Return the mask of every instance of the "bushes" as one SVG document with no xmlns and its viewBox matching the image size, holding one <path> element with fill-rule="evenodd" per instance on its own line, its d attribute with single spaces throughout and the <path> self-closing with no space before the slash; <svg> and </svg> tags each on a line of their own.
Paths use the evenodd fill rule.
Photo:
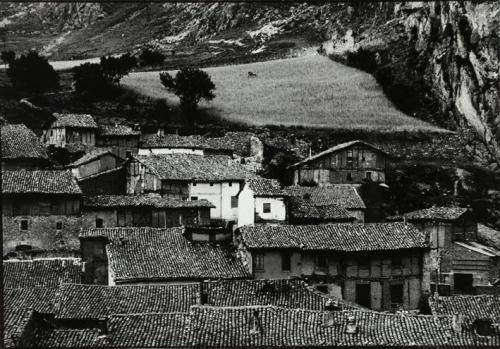
<svg viewBox="0 0 500 349">
<path fill-rule="evenodd" d="M 59 77 L 57 73 L 49 63 L 46 58 L 41 56 L 35 51 L 28 52 L 29 53 L 11 61 L 7 70 L 7 74 L 11 81 L 15 89 L 33 93 L 42 93 L 59 89 Z"/>
</svg>

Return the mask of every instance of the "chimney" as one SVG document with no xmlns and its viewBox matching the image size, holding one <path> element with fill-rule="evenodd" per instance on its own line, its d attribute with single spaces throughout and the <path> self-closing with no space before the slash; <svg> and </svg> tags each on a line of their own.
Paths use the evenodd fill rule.
<svg viewBox="0 0 500 349">
<path fill-rule="evenodd" d="M 348 316 L 347 321 L 346 333 L 349 334 L 357 334 L 358 332 L 358 324 L 357 326 L 355 322 L 355 318 L 353 315 L 349 315 L 351 316 Z"/>
<path fill-rule="evenodd" d="M 157 136 L 160 137 L 164 137 L 165 134 L 164 129 L 159 128 L 157 132 Z"/>
<path fill-rule="evenodd" d="M 457 333 L 461 333 L 464 320 L 463 316 L 459 314 L 454 314 L 452 318 L 452 327 L 453 331 Z"/>
</svg>

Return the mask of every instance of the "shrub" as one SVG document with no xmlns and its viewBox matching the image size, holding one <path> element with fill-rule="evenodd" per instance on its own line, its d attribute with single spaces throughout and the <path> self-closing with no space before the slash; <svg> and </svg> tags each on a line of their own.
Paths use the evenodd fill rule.
<svg viewBox="0 0 500 349">
<path fill-rule="evenodd" d="M 59 77 L 57 73 L 44 57 L 40 56 L 37 51 L 31 51 L 29 53 L 11 61 L 7 70 L 7 74 L 15 89 L 37 93 L 42 93 L 59 89 Z"/>
<path fill-rule="evenodd" d="M 153 51 L 149 49 L 143 49 L 140 55 L 139 56 L 139 61 L 140 59 L 141 66 L 156 66 L 160 65 L 164 62 L 165 56 L 165 55 L 160 52 L 156 51 Z"/>
</svg>

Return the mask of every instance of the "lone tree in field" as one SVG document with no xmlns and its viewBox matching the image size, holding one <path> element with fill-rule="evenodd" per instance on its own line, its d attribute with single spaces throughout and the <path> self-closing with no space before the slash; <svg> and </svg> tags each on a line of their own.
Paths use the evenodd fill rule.
<svg viewBox="0 0 500 349">
<path fill-rule="evenodd" d="M 37 93 L 41 93 L 56 90 L 59 88 L 59 77 L 57 73 L 49 63 L 46 58 L 41 56 L 35 51 L 28 52 L 29 53 L 11 61 L 7 72 L 8 77 L 11 79 L 13 85 L 15 89 Z"/>
<path fill-rule="evenodd" d="M 208 101 L 212 100 L 216 95 L 212 92 L 215 90 L 215 86 L 210 77 L 206 72 L 197 68 L 185 67 L 180 70 L 176 75 L 175 78 L 166 72 L 160 72 L 160 78 L 161 82 L 168 90 L 172 92 L 180 98 L 180 105 L 182 110 L 188 118 L 192 117 L 197 108 L 197 106 L 201 99 L 204 99 Z"/>
</svg>

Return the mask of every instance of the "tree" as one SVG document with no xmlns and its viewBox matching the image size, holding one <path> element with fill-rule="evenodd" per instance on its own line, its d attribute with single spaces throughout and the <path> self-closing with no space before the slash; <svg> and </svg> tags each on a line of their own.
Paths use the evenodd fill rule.
<svg viewBox="0 0 500 349">
<path fill-rule="evenodd" d="M 74 86 L 77 93 L 88 93 L 94 95 L 107 95 L 109 90 L 112 85 L 108 79 L 105 75 L 102 69 L 100 64 L 94 63 L 86 63 L 73 68 L 73 77 L 75 82 Z"/>
<path fill-rule="evenodd" d="M 157 66 L 162 64 L 165 59 L 165 55 L 160 52 L 151 50 L 146 48 L 142 50 L 140 56 L 139 54 L 140 63 L 141 61 L 141 66 Z"/>
<path fill-rule="evenodd" d="M 4 50 L 3 52 L 2 50 L 1 56 L 2 62 L 3 60 L 5 64 L 9 64 L 15 60 L 16 56 L 15 52 L 11 50 L 8 51 Z"/>
<path fill-rule="evenodd" d="M 160 72 L 160 78 L 161 82 L 168 90 L 172 92 L 180 98 L 180 104 L 181 108 L 187 117 L 192 117 L 197 108 L 198 103 L 202 99 L 209 101 L 216 97 L 212 90 L 215 90 L 215 86 L 210 77 L 206 72 L 197 68 L 185 67 L 178 72 L 174 79 L 168 72 Z"/>
<path fill-rule="evenodd" d="M 117 57 L 111 57 L 113 56 L 105 57 L 101 57 L 100 62 L 101 68 L 104 75 L 109 82 L 116 84 L 120 82 L 121 78 L 129 73 L 131 69 L 137 66 L 137 62 L 136 58 L 129 53 L 127 53 Z"/>
<path fill-rule="evenodd" d="M 56 90 L 59 88 L 59 77 L 57 73 L 44 57 L 40 56 L 37 51 L 31 51 L 29 53 L 11 61 L 7 70 L 7 74 L 11 80 L 14 88 L 35 93 L 41 93 Z"/>
</svg>

